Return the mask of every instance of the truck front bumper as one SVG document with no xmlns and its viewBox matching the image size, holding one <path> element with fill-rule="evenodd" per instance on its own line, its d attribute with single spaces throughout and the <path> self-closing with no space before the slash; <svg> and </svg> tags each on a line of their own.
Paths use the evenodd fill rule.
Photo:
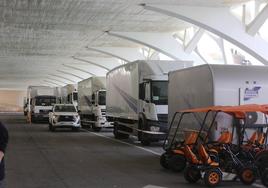
<svg viewBox="0 0 268 188">
<path fill-rule="evenodd" d="M 147 134 L 148 138 L 152 140 L 164 140 L 166 138 L 168 130 L 168 123 L 166 122 L 152 121 L 148 121 L 148 130 L 141 130 L 143 133 Z"/>
</svg>

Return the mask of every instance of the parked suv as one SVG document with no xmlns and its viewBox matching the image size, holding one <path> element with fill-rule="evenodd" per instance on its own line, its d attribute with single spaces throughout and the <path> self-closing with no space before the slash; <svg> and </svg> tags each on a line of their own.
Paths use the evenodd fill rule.
<svg viewBox="0 0 268 188">
<path fill-rule="evenodd" d="M 57 128 L 72 128 L 72 130 L 77 131 L 79 130 L 81 126 L 80 123 L 80 117 L 75 106 L 72 104 L 55 104 L 53 107 L 52 111 L 49 114 L 49 129 L 50 131 L 54 131 Z"/>
</svg>

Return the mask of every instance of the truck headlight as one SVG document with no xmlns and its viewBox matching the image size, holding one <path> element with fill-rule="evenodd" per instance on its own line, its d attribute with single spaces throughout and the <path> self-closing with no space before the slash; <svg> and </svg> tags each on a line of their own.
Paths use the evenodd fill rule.
<svg viewBox="0 0 268 188">
<path fill-rule="evenodd" d="M 76 121 L 76 122 L 80 120 L 80 116 L 79 115 L 75 115 L 74 118 Z"/>
<path fill-rule="evenodd" d="M 60 116 L 54 115 L 53 114 L 53 118 L 52 116 L 54 122 L 57 122 L 59 117 Z"/>
</svg>

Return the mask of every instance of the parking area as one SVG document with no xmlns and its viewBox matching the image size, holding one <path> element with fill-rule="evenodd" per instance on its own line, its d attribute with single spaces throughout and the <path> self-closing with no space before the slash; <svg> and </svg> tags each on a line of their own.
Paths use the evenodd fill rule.
<svg viewBox="0 0 268 188">
<path fill-rule="evenodd" d="M 14 188 L 68 188 L 101 187 L 123 188 L 127 187 L 140 188 L 150 188 L 164 187 L 168 188 L 183 187 L 206 187 L 202 183 L 193 185 L 186 183 L 183 177 L 183 174 L 175 173 L 162 169 L 159 163 L 159 156 L 162 152 L 161 144 L 155 144 L 151 146 L 144 147 L 132 138 L 128 140 L 120 141 L 114 139 L 111 130 L 107 129 L 99 133 L 94 133 L 84 129 L 79 132 L 73 132 L 69 130 L 61 130 L 54 132 L 48 132 L 48 124 L 34 124 L 30 125 L 26 123 L 25 118 L 21 115 L 1 115 L 0 118 L 8 127 L 10 135 L 10 142 L 6 157 L 7 187 Z M 239 182 L 224 182 L 220 187 L 245 187 Z M 257 184 L 252 187 L 263 187 Z"/>
</svg>

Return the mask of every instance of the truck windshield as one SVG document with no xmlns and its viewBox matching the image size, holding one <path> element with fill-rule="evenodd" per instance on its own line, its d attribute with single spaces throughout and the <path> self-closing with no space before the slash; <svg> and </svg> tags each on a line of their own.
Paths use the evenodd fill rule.
<svg viewBox="0 0 268 188">
<path fill-rule="evenodd" d="M 99 105 L 106 105 L 106 91 L 99 91 L 98 96 L 99 94 L 98 98 L 99 97 L 98 101 Z"/>
<path fill-rule="evenodd" d="M 73 101 L 77 101 L 78 99 L 78 93 L 77 92 L 73 92 Z"/>
<path fill-rule="evenodd" d="M 76 110 L 74 106 L 70 105 L 65 105 L 67 106 L 63 105 L 59 105 L 55 106 L 54 112 L 76 112 Z"/>
<path fill-rule="evenodd" d="M 37 97 L 36 100 L 35 105 L 38 106 L 51 106 L 55 104 L 56 102 L 56 97 Z"/>
<path fill-rule="evenodd" d="M 152 103 L 156 104 L 157 105 L 167 105 L 168 103 L 168 82 L 166 81 L 152 81 L 151 84 L 151 92 L 152 100 L 151 98 Z"/>
</svg>

